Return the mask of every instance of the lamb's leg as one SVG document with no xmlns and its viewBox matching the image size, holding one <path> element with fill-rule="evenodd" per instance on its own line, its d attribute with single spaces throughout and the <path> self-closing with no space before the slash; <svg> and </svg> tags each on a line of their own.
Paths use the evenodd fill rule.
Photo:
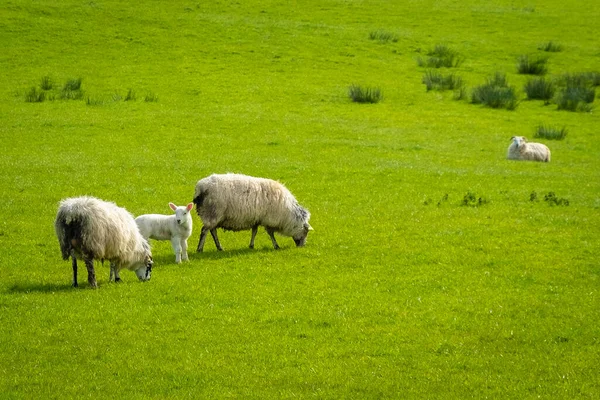
<svg viewBox="0 0 600 400">
<path fill-rule="evenodd" d="M 214 228 L 210 230 L 212 236 L 218 251 L 223 251 L 223 249 L 220 244 L 217 234 L 217 228 Z"/>
<path fill-rule="evenodd" d="M 180 243 L 180 238 L 178 237 L 172 237 L 171 240 L 172 247 L 176 257 L 175 261 L 178 265 L 180 262 L 181 264 L 182 250 Z"/>
<path fill-rule="evenodd" d="M 208 230 L 204 225 L 201 230 L 201 232 L 199 242 L 197 248 L 197 252 L 203 252 L 203 249 L 207 233 L 208 233 Z"/>
<path fill-rule="evenodd" d="M 254 249 L 254 245 L 255 237 L 257 233 L 258 229 L 258 225 L 256 225 L 252 227 L 252 233 L 251 240 L 249 246 L 250 249 Z"/>
<path fill-rule="evenodd" d="M 96 287 L 97 289 L 97 283 L 95 275 L 94 265 L 93 262 L 93 258 L 88 258 L 87 256 L 84 260 L 88 271 L 88 281 L 91 287 L 95 289 Z"/>
<path fill-rule="evenodd" d="M 280 249 L 279 245 L 277 243 L 274 235 L 274 231 L 271 229 L 267 228 L 267 232 L 269 235 L 272 241 L 275 250 L 276 248 L 276 250 Z"/>
<path fill-rule="evenodd" d="M 187 239 L 181 239 L 180 243 L 181 245 L 181 249 L 182 261 L 187 261 L 189 260 L 187 250 L 188 248 Z"/>
<path fill-rule="evenodd" d="M 72 260 L 73 276 L 73 287 L 78 287 L 77 276 L 77 260 L 75 256 L 72 256 Z"/>
</svg>

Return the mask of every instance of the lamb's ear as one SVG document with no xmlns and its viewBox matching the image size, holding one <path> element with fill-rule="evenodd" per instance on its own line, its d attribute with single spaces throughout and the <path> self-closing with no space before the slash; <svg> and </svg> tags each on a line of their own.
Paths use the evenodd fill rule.
<svg viewBox="0 0 600 400">
<path fill-rule="evenodd" d="M 169 207 L 174 211 L 176 211 L 177 207 L 174 203 L 169 203 Z"/>
<path fill-rule="evenodd" d="M 511 141 L 512 141 L 516 138 L 515 137 L 516 136 L 511 137 Z"/>
<path fill-rule="evenodd" d="M 194 205 L 193 203 L 189 203 L 186 208 L 188 212 L 192 210 Z"/>
<path fill-rule="evenodd" d="M 307 230 L 310 231 L 314 231 L 314 228 L 310 225 L 311 224 L 305 223 L 305 228 L 309 229 Z"/>
</svg>

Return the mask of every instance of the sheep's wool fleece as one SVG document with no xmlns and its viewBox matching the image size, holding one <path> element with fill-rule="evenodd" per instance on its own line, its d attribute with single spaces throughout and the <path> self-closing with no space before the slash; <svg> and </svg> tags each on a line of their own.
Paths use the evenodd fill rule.
<svg viewBox="0 0 600 400">
<path fill-rule="evenodd" d="M 85 253 L 91 255 L 95 258 L 113 261 L 121 268 L 132 268 L 151 252 L 148 243 L 141 235 L 132 215 L 126 210 L 111 202 L 107 202 L 93 197 L 82 196 L 84 197 L 70 198 L 61 201 L 55 223 L 56 232 L 62 251 L 62 255 L 65 260 L 69 258 L 71 248 L 79 258 Z M 69 241 L 74 237 L 68 234 L 68 229 L 76 229 L 80 230 L 81 243 L 77 243 L 74 247 Z"/>
<path fill-rule="evenodd" d="M 300 206 L 295 198 L 287 188 L 279 182 L 269 179 L 252 177 L 240 174 L 214 174 L 201 180 L 197 183 L 194 198 L 201 199 L 197 209 L 198 214 L 207 228 L 219 227 L 235 231 L 246 230 L 257 224 L 275 229 L 284 235 L 293 236 L 302 232 L 303 224 L 308 221 L 310 216 L 309 212 Z"/>
<path fill-rule="evenodd" d="M 519 145 L 513 141 L 509 147 L 507 157 L 508 159 L 515 160 L 542 161 L 549 162 L 551 157 L 551 153 L 548 147 L 544 144 L 531 142 L 527 142 L 522 138 Z"/>
</svg>

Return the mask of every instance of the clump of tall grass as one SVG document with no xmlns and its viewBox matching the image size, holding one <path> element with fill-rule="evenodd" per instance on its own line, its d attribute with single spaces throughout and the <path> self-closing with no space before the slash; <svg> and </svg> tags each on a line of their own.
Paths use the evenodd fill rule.
<svg viewBox="0 0 600 400">
<path fill-rule="evenodd" d="M 47 91 L 53 89 L 53 84 L 52 80 L 50 76 L 44 76 L 41 78 L 40 87 L 41 89 L 45 91 Z"/>
<path fill-rule="evenodd" d="M 565 138 L 568 133 L 567 127 L 562 127 L 561 129 L 554 127 L 543 125 L 539 125 L 536 129 L 534 137 L 538 138 L 542 138 L 550 140 L 561 140 Z"/>
<path fill-rule="evenodd" d="M 600 86 L 600 72 L 583 72 L 579 73 L 566 73 L 561 75 L 558 79 L 558 84 L 565 86 L 590 86 L 595 87 Z"/>
<path fill-rule="evenodd" d="M 547 57 L 522 55 L 518 58 L 517 65 L 517 70 L 519 74 L 542 75 L 547 74 L 547 66 L 546 66 L 548 59 Z"/>
<path fill-rule="evenodd" d="M 132 89 L 128 89 L 127 95 L 125 96 L 124 101 L 135 101 L 137 98 L 135 91 Z"/>
<path fill-rule="evenodd" d="M 154 93 L 150 92 L 145 95 L 143 99 L 146 102 L 157 102 L 158 100 L 158 96 Z"/>
<path fill-rule="evenodd" d="M 509 86 L 505 74 L 497 72 L 493 77 L 487 79 L 487 82 L 483 85 L 474 88 L 471 95 L 471 102 L 474 104 L 482 104 L 491 108 L 504 108 L 510 110 L 514 110 L 518 105 L 518 101 L 515 90 L 514 88 Z"/>
<path fill-rule="evenodd" d="M 32 87 L 25 95 L 25 101 L 28 102 L 34 103 L 35 102 L 43 102 L 46 98 L 45 92 L 40 90 L 36 87 Z"/>
<path fill-rule="evenodd" d="M 454 74 L 450 74 L 446 76 L 444 76 L 440 73 L 434 70 L 428 70 L 424 75 L 422 81 L 426 86 L 427 91 L 436 90 L 440 91 L 447 90 L 455 90 L 459 89 L 464 86 L 464 82 L 460 76 Z"/>
<path fill-rule="evenodd" d="M 383 30 L 377 30 L 369 33 L 369 39 L 372 40 L 376 40 L 382 43 L 393 42 L 397 42 L 399 38 L 396 34 Z"/>
<path fill-rule="evenodd" d="M 64 85 L 60 95 L 60 99 L 74 100 L 78 100 L 83 98 L 83 91 L 81 90 L 82 78 L 78 78 L 76 79 L 69 79 Z"/>
<path fill-rule="evenodd" d="M 420 57 L 417 59 L 417 63 L 420 67 L 435 68 L 447 67 L 448 68 L 458 67 L 464 61 L 464 57 L 454 50 L 447 46 L 442 44 L 438 44 L 427 53 L 428 58 L 424 59 Z"/>
<path fill-rule="evenodd" d="M 558 110 L 576 111 L 583 112 L 590 112 L 593 108 L 592 104 L 595 98 L 595 90 L 593 87 L 583 86 L 578 86 L 570 85 L 560 91 L 555 101 L 556 101 Z"/>
<path fill-rule="evenodd" d="M 545 104 L 549 104 L 551 99 L 554 97 L 556 90 L 555 84 L 551 80 L 547 80 L 543 77 L 538 78 L 533 78 L 527 81 L 526 85 L 524 86 L 524 90 L 527 96 L 527 99 L 532 100 L 536 99 L 539 100 L 544 100 Z"/>
<path fill-rule="evenodd" d="M 104 104 L 105 103 L 104 100 L 97 98 L 87 96 L 86 103 L 89 106 L 100 106 Z"/>
<path fill-rule="evenodd" d="M 473 207 L 477 207 L 485 204 L 489 201 L 483 197 L 479 197 L 474 193 L 470 191 L 468 191 L 464 196 L 462 201 L 461 204 L 463 206 Z"/>
<path fill-rule="evenodd" d="M 550 52 L 558 52 L 562 51 L 563 47 L 558 43 L 552 41 L 548 41 L 550 42 L 543 43 L 538 46 L 538 49 L 543 51 Z"/>
<path fill-rule="evenodd" d="M 383 96 L 380 88 L 369 88 L 371 87 L 364 88 L 360 86 L 356 85 L 351 85 L 348 92 L 350 98 L 353 102 L 362 103 L 377 103 L 382 100 Z"/>
</svg>

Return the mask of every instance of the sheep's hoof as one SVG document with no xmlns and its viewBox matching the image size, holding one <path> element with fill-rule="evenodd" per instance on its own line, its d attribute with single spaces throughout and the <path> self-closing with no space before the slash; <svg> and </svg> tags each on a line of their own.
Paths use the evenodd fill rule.
<svg viewBox="0 0 600 400">
<path fill-rule="evenodd" d="M 254 249 L 254 245 L 249 245 L 250 250 L 251 249 Z"/>
<path fill-rule="evenodd" d="M 115 278 L 115 281 L 113 282 L 117 283 L 121 283 L 122 282 L 121 278 Z"/>
<path fill-rule="evenodd" d="M 277 245 L 275 246 L 274 247 L 275 250 L 279 250 L 281 248 Z"/>
<path fill-rule="evenodd" d="M 76 288 L 77 287 L 79 287 L 78 283 L 73 283 L 72 286 Z"/>
</svg>

